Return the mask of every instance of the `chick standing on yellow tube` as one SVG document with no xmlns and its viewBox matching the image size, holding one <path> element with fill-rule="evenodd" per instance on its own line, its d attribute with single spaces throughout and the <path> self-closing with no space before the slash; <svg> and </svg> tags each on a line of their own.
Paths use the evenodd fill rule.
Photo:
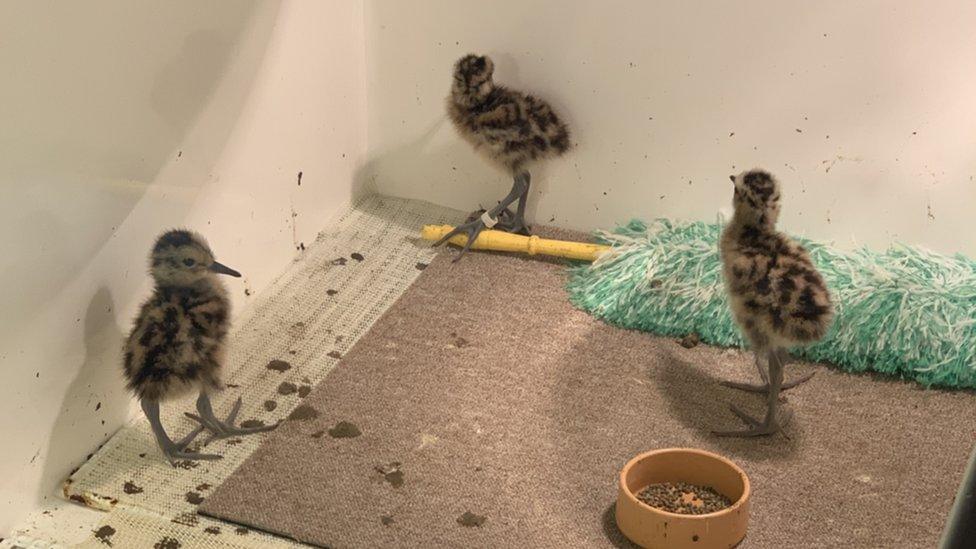
<svg viewBox="0 0 976 549">
<path fill-rule="evenodd" d="M 508 195 L 492 208 L 474 213 L 466 223 L 454 228 L 433 245 L 439 245 L 459 234 L 467 235 L 466 243 L 473 244 L 482 231 L 496 227 L 509 233 L 528 235 L 528 228 L 524 218 L 530 183 L 529 167 L 540 161 L 561 156 L 570 148 L 569 129 L 559 118 L 550 105 L 541 99 L 494 83 L 493 78 L 494 64 L 487 56 L 467 55 L 455 63 L 452 88 L 447 104 L 449 116 L 460 135 L 491 163 L 513 177 L 513 186 Z M 469 248 L 466 244 L 454 261 L 459 260 Z M 509 208 L 517 199 L 518 205 L 514 214 Z"/>
</svg>

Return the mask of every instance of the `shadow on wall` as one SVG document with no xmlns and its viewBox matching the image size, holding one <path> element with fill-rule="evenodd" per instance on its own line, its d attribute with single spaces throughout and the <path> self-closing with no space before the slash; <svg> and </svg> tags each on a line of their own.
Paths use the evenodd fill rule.
<svg viewBox="0 0 976 549">
<path fill-rule="evenodd" d="M 168 3 L 165 9 L 149 1 L 84 3 L 37 2 L 0 4 L 0 35 L 4 35 L 4 47 L 0 54 L 0 65 L 5 66 L 6 84 L 0 92 L 0 116 L 4 121 L 3 173 L 20 176 L 52 174 L 73 178 L 83 176 L 151 182 L 198 117 L 211 103 L 215 89 L 226 73 L 236 46 L 249 33 L 265 40 L 270 31 L 256 26 L 273 27 L 278 2 L 201 3 L 185 0 Z M 240 106 L 241 99 L 221 97 L 221 104 Z M 263 14 L 259 21 L 251 22 L 257 12 Z M 250 62 L 256 70 L 262 59 Z"/>
<path fill-rule="evenodd" d="M 176 2 L 163 11 L 148 1 L 122 5 L 54 3 L 3 4 L 0 8 L 0 34 L 6 38 L 0 61 L 13 74 L 0 93 L 0 117 L 5 123 L 0 142 L 0 182 L 10 193 L 0 206 L 6 234 L 17 237 L 4 240 L 5 258 L 0 265 L 0 285 L 19 290 L 8 292 L 8 310 L 36 312 L 96 255 L 153 185 L 166 165 L 183 162 L 185 169 L 176 169 L 178 186 L 186 190 L 201 186 L 223 149 L 250 91 L 250 84 L 262 64 L 265 45 L 274 26 L 279 2 L 221 3 Z M 194 149 L 183 156 L 183 140 L 193 131 Z M 43 70 L 31 69 L 41 60 L 50 60 Z M 2 334 L 11 334 L 16 327 L 2 324 Z M 20 317 L 16 322 L 22 326 L 30 320 Z M 258 45 L 246 49 L 241 41 Z M 251 57 L 240 59 L 242 49 Z"/>
<path fill-rule="evenodd" d="M 100 440 L 106 440 L 115 428 L 126 420 L 129 412 L 129 400 L 118 397 L 127 394 L 121 374 L 121 351 L 124 334 L 116 324 L 113 298 L 108 289 L 102 286 L 92 297 L 83 320 L 85 354 L 84 358 L 68 388 L 61 403 L 51 431 L 43 461 L 44 467 L 37 499 L 42 501 L 53 494 L 51 488 L 64 480 L 70 469 L 83 463 L 80 452 L 94 452 L 96 444 L 86 434 L 102 430 Z"/>
<path fill-rule="evenodd" d="M 209 28 L 194 31 L 185 37 L 179 51 L 173 58 L 162 67 L 155 78 L 149 98 L 154 112 L 175 134 L 181 135 L 188 130 L 213 93 L 231 52 L 232 42 L 243 29 L 248 12 L 244 11 L 230 21 L 232 29 L 219 29 Z M 150 181 L 154 174 L 147 174 Z"/>
</svg>

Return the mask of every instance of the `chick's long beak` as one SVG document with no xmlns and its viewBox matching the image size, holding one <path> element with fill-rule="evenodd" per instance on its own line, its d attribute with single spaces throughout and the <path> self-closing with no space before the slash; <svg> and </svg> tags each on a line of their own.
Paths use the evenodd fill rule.
<svg viewBox="0 0 976 549">
<path fill-rule="evenodd" d="M 228 275 L 234 277 L 242 277 L 241 273 L 222 264 L 218 262 L 214 261 L 209 268 L 211 271 L 220 274 Z"/>
<path fill-rule="evenodd" d="M 733 183 L 735 182 L 736 178 L 736 176 L 734 175 L 730 175 L 729 178 Z"/>
</svg>

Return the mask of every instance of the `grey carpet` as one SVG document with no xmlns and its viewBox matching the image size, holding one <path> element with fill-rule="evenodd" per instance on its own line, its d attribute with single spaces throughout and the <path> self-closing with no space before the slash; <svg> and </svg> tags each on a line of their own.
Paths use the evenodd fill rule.
<svg viewBox="0 0 976 549">
<path fill-rule="evenodd" d="M 565 270 L 558 264 L 505 255 L 473 253 L 452 265 L 453 254 L 441 254 L 304 401 L 310 419 L 286 421 L 200 508 L 203 513 L 328 547 L 627 547 L 612 522 L 618 470 L 631 456 L 652 448 L 696 446 L 727 455 L 747 470 L 754 487 L 753 515 L 744 547 L 935 547 L 976 433 L 976 410 L 972 394 L 925 390 L 912 383 L 845 374 L 819 365 L 794 364 L 787 368 L 788 377 L 816 370 L 815 378 L 787 395 L 793 417 L 784 436 L 749 440 L 713 438 L 710 429 L 740 427 L 726 410 L 731 401 L 759 413 L 762 400 L 718 385 L 721 379 L 753 379 L 755 371 L 749 354 L 703 346 L 686 349 L 673 340 L 607 326 L 569 306 L 563 289 Z M 353 423 L 362 433 L 356 437 L 336 438 L 340 421 Z M 399 472 L 385 466 L 398 461 Z"/>
</svg>

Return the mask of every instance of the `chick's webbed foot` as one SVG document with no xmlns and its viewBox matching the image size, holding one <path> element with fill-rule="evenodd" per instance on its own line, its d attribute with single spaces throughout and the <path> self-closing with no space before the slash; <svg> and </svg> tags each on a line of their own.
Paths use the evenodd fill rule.
<svg viewBox="0 0 976 549">
<path fill-rule="evenodd" d="M 169 438 L 160 420 L 158 403 L 144 398 L 141 403 L 159 447 L 171 465 L 180 460 L 220 460 L 222 456 L 214 454 L 206 454 L 185 450 L 204 429 L 199 425 L 184 437 L 175 442 Z"/>
<path fill-rule="evenodd" d="M 474 219 L 469 218 L 467 222 L 455 228 L 436 242 L 434 246 L 440 245 L 456 235 L 463 234 L 467 235 L 467 240 L 461 252 L 453 261 L 457 262 L 470 248 L 481 232 L 486 228 L 493 228 L 497 227 L 510 232 L 516 232 L 525 231 L 524 215 L 525 211 L 525 201 L 528 192 L 530 176 L 528 172 L 522 172 L 514 177 L 513 186 L 508 195 L 490 210 L 482 212 Z M 509 207 L 516 199 L 520 200 L 517 210 L 513 215 Z"/>
<path fill-rule="evenodd" d="M 768 374 L 765 375 L 758 360 L 757 361 L 763 381 L 768 383 L 768 389 L 764 385 L 762 390 L 766 392 L 766 411 L 764 419 L 760 421 L 750 416 L 735 406 L 730 407 L 731 411 L 742 421 L 749 426 L 747 429 L 734 431 L 713 431 L 714 436 L 727 437 L 755 437 L 771 435 L 780 431 L 780 424 L 778 420 L 778 412 L 780 408 L 780 393 L 784 386 L 783 379 L 783 365 L 781 355 L 774 349 L 768 356 Z"/>
<path fill-rule="evenodd" d="M 713 431 L 713 435 L 721 437 L 755 437 L 772 435 L 781 429 L 774 415 L 768 413 L 764 421 L 760 421 L 747 414 L 734 405 L 729 408 L 737 417 L 750 427 L 743 430 L 717 431 Z"/>
<path fill-rule="evenodd" d="M 432 245 L 439 246 L 456 235 L 465 234 L 468 240 L 463 247 L 459 255 L 452 262 L 457 262 L 471 247 L 479 235 L 486 227 L 485 222 L 480 218 L 463 224 L 456 227 Z"/>
<path fill-rule="evenodd" d="M 208 454 L 185 450 L 189 443 L 183 444 L 179 442 L 168 445 L 164 443 L 160 443 L 161 449 L 171 465 L 175 466 L 177 461 L 181 461 L 185 460 L 196 461 L 217 460 L 222 459 L 223 456 L 216 454 Z M 196 427 L 192 433 L 194 437 L 203 431 L 203 427 Z"/>
<path fill-rule="evenodd" d="M 199 414 L 186 413 L 185 415 L 197 422 L 204 428 L 210 432 L 210 436 L 204 441 L 204 445 L 208 444 L 214 440 L 269 431 L 276 428 L 277 424 L 248 427 L 238 427 L 234 425 L 242 403 L 242 397 L 237 399 L 226 419 L 221 420 L 216 417 L 213 411 L 211 402 L 206 394 L 202 394 L 196 403 Z"/>
</svg>

